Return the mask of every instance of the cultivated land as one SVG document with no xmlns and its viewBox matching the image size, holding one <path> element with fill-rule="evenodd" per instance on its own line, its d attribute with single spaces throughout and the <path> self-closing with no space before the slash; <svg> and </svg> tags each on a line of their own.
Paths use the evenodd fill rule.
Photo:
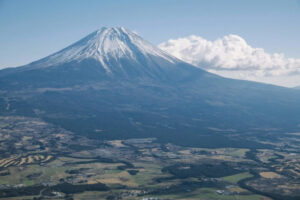
<svg viewBox="0 0 300 200">
<path fill-rule="evenodd" d="M 36 118 L 32 118 L 17 116 L 1 116 L 0 121 L 0 198 L 7 199 L 126 199 L 145 199 L 153 197 L 160 199 L 229 199 L 256 200 L 279 199 L 300 199 L 300 134 L 296 133 L 265 132 L 266 136 L 273 134 L 271 141 L 267 136 L 263 139 L 249 133 L 245 133 L 245 137 L 250 137 L 253 141 L 265 144 L 267 148 L 256 149 L 236 148 L 215 148 L 185 147 L 169 143 L 162 143 L 153 138 L 142 138 L 118 140 L 94 140 L 81 135 L 77 135 Z"/>
</svg>

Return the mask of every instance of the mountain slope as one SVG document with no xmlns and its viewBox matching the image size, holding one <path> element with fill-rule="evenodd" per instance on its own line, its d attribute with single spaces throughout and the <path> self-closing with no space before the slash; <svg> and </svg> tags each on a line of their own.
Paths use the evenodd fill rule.
<svg viewBox="0 0 300 200">
<path fill-rule="evenodd" d="M 102 28 L 70 46 L 45 58 L 18 68 L 0 70 L 0 115 L 16 115 L 37 116 L 80 134 L 102 139 L 111 138 L 155 137 L 164 142 L 178 143 L 182 145 L 211 146 L 258 147 L 255 142 L 245 141 L 246 132 L 252 136 L 268 130 L 291 131 L 297 130 L 300 122 L 300 94 L 298 90 L 251 82 L 223 78 L 204 71 L 175 58 L 160 50 L 133 33 L 123 28 Z"/>
</svg>

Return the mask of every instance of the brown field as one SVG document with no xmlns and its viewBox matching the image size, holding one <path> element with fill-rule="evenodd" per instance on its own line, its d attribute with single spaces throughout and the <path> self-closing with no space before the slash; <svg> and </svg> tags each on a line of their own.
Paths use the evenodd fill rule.
<svg viewBox="0 0 300 200">
<path fill-rule="evenodd" d="M 261 172 L 260 175 L 261 177 L 269 179 L 280 178 L 281 178 L 281 175 L 278 174 L 273 172 Z"/>
<path fill-rule="evenodd" d="M 109 145 L 110 144 L 116 147 L 126 147 L 122 142 L 122 140 L 111 140 L 113 141 L 109 141 Z"/>
</svg>

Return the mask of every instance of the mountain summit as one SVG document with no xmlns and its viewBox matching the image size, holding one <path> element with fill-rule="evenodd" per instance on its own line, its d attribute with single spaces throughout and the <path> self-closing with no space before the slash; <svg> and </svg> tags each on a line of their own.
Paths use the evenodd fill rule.
<svg viewBox="0 0 300 200">
<path fill-rule="evenodd" d="M 184 62 L 168 54 L 146 41 L 136 34 L 122 27 L 118 27 L 116 28 L 102 28 L 90 34 L 82 39 L 54 54 L 32 63 L 27 66 L 28 69 L 53 68 L 60 66 L 72 65 L 76 68 L 79 66 L 96 65 L 102 76 L 115 77 L 119 78 L 122 77 L 139 78 L 147 76 L 153 78 L 165 78 L 168 73 L 175 68 L 185 74 L 184 68 L 177 66 L 182 64 Z"/>
<path fill-rule="evenodd" d="M 76 61 L 78 62 L 82 61 L 86 59 L 93 59 L 98 61 L 102 64 L 107 73 L 114 71 L 109 66 L 112 61 L 117 62 L 125 59 L 137 62 L 138 63 L 144 61 L 150 62 L 153 57 L 161 58 L 173 63 L 179 60 L 169 55 L 153 45 L 146 41 L 136 34 L 122 27 L 112 28 L 108 28 L 104 27 L 90 34 L 84 38 L 62 50 L 34 63 L 45 66 L 51 66 L 63 63 Z"/>
</svg>

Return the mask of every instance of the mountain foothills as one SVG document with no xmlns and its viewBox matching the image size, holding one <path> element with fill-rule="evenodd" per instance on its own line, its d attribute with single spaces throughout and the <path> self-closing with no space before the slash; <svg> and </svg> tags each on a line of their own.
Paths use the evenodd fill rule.
<svg viewBox="0 0 300 200">
<path fill-rule="evenodd" d="M 166 143 L 170 142 L 181 145 L 211 147 L 217 146 L 232 147 L 253 147 L 263 145 L 254 141 L 248 141 L 242 134 L 260 134 L 267 130 L 294 131 L 299 128 L 300 120 L 300 92 L 296 90 L 253 82 L 229 79 L 212 74 L 186 63 L 168 54 L 149 43 L 136 34 L 124 28 L 101 28 L 75 43 L 56 53 L 42 59 L 20 67 L 0 70 L 0 115 L 19 115 L 29 117 L 37 117 L 75 133 L 93 138 L 106 139 L 120 139 L 154 137 L 159 141 Z"/>
</svg>

